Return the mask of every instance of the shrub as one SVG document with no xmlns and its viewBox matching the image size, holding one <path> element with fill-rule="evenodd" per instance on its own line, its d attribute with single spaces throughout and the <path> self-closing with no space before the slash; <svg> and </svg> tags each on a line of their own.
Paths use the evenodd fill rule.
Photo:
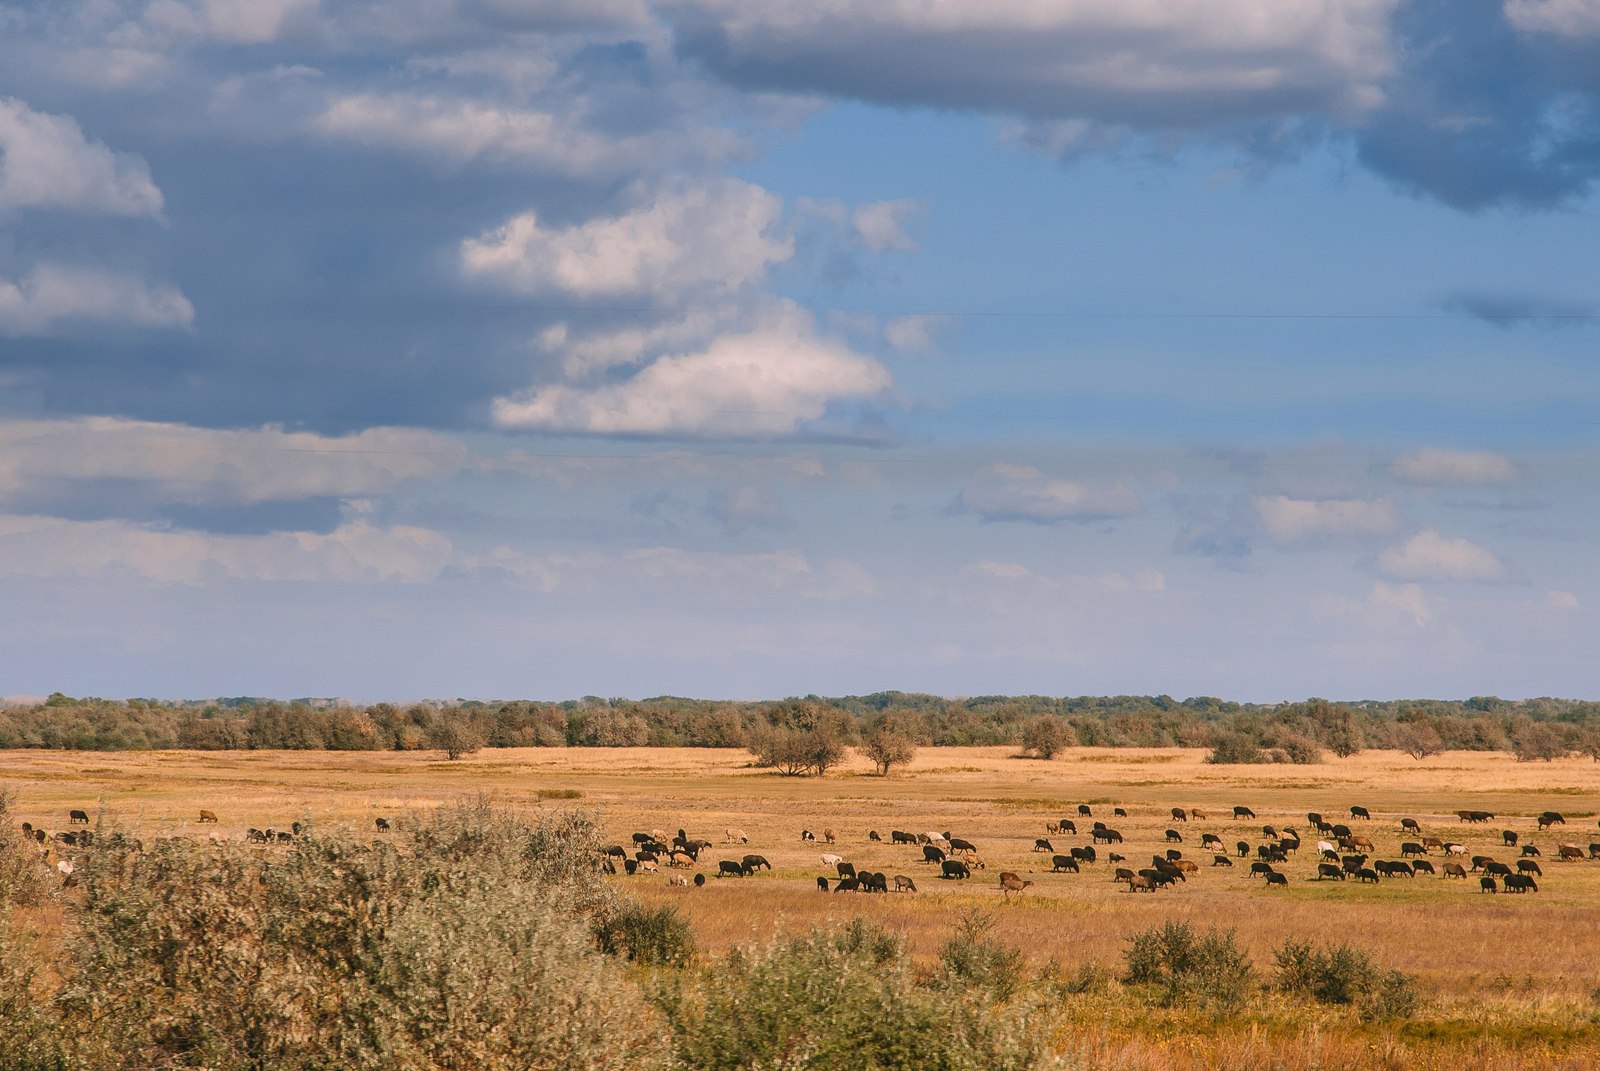
<svg viewBox="0 0 1600 1071">
<path fill-rule="evenodd" d="M 595 935 L 601 950 L 646 965 L 682 965 L 692 957 L 695 947 L 692 930 L 675 905 L 667 904 L 652 908 L 630 902 L 595 923 Z"/>
<path fill-rule="evenodd" d="M 1045 1058 L 1039 1030 L 1030 1030 L 1024 1013 L 997 1009 L 984 1003 L 918 987 L 902 954 L 875 963 L 871 954 L 899 943 L 871 925 L 842 931 L 813 930 L 808 935 L 754 949 L 737 950 L 693 975 L 675 977 L 656 995 L 670 1022 L 679 1066 L 706 1071 L 744 1071 L 751 1068 L 844 1071 L 1007 1071 L 1041 1066 Z"/>
<path fill-rule="evenodd" d="M 60 886 L 60 877 L 50 867 L 36 845 L 25 841 L 22 831 L 13 821 L 11 813 L 12 795 L 6 787 L 0 787 L 0 909 L 9 906 L 36 906 L 54 898 Z"/>
<path fill-rule="evenodd" d="M 617 918 L 619 932 L 640 932 L 606 884 L 595 880 L 593 819 L 575 812 L 532 823 L 479 801 L 443 807 L 405 830 L 402 845 L 348 840 L 311 830 L 286 855 L 260 858 L 244 846 L 163 841 L 138 851 L 124 837 L 99 837 L 78 868 L 85 901 L 60 1004 L 63 1024 L 92 1023 L 96 1040 L 131 1066 L 165 1066 L 174 1060 L 218 1070 L 301 1068 L 399 1069 L 653 1066 L 665 1060 L 643 995 L 621 966 L 596 950 L 592 929 Z"/>
<path fill-rule="evenodd" d="M 1007 999 L 1014 994 L 1021 980 L 1022 956 L 1020 951 L 993 939 L 994 916 L 975 908 L 962 912 L 958 917 L 955 932 L 941 950 L 939 980 L 945 987 L 959 989 L 981 989 L 1000 999 Z"/>
<path fill-rule="evenodd" d="M 1246 734 L 1235 732 L 1219 732 L 1214 739 L 1212 751 L 1207 761 L 1216 764 L 1256 764 L 1264 761 L 1264 755 L 1257 741 Z"/>
<path fill-rule="evenodd" d="M 1245 953 L 1237 946 L 1234 931 L 1211 928 L 1199 933 L 1187 923 L 1170 921 L 1134 934 L 1125 954 L 1130 984 L 1151 986 L 1159 1003 L 1168 1006 L 1186 1004 L 1222 1006 L 1238 1004 L 1249 995 L 1254 971 Z"/>
<path fill-rule="evenodd" d="M 1076 738 L 1071 726 L 1061 718 L 1051 715 L 1044 715 L 1029 721 L 1022 734 L 1022 745 L 1024 753 L 1030 753 L 1046 760 L 1051 759 L 1060 751 L 1075 744 Z"/>
<path fill-rule="evenodd" d="M 1290 939 L 1274 952 L 1278 988 L 1287 992 L 1308 996 L 1324 1004 L 1355 1005 L 1363 1018 L 1376 1019 L 1410 1017 L 1420 1001 L 1412 979 L 1397 970 L 1382 969 L 1365 952 L 1344 943 L 1321 950 L 1311 943 Z"/>
</svg>

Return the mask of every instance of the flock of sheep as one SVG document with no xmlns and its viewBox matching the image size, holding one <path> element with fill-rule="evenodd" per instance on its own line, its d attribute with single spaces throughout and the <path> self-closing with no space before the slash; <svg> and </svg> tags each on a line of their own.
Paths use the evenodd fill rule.
<svg viewBox="0 0 1600 1071">
<path fill-rule="evenodd" d="M 1347 820 L 1331 821 L 1315 811 L 1306 815 L 1307 829 L 1315 832 L 1316 867 L 1306 880 L 1369 883 L 1426 875 L 1465 881 L 1475 875 L 1481 892 L 1537 892 L 1544 852 L 1513 829 L 1500 830 L 1498 848 L 1517 850 L 1515 858 L 1506 863 L 1487 853 L 1475 854 L 1461 841 L 1427 833 L 1415 817 L 1397 817 L 1397 857 L 1378 858 L 1370 810 L 1352 805 Z M 1201 872 L 1201 863 L 1185 855 L 1186 833 L 1211 818 L 1202 810 L 1172 807 L 1160 850 L 1151 855 L 1148 867 L 1128 861 L 1129 844 L 1122 831 L 1094 818 L 1093 808 L 1083 803 L 1074 817 L 1046 820 L 1043 835 L 1034 839 L 1033 851 L 1050 858 L 1049 873 L 1080 873 L 1103 862 L 1129 892 L 1152 892 L 1186 882 Z M 1216 831 L 1198 832 L 1199 858 L 1209 857 L 1206 869 L 1235 868 L 1235 860 L 1250 860 L 1245 876 L 1264 879 L 1266 889 L 1289 885 L 1288 862 L 1300 853 L 1303 839 L 1296 827 L 1261 825 L 1261 837 L 1228 842 Z M 633 850 L 614 844 L 603 849 L 605 870 L 630 874 L 657 873 L 665 866 L 672 885 L 690 885 L 688 876 L 670 871 L 694 870 L 713 842 L 678 831 L 674 837 L 659 829 L 633 834 Z M 939 878 L 958 882 L 987 867 L 974 842 L 950 832 L 893 831 L 888 843 L 916 849 L 913 865 L 936 865 Z M 819 891 L 917 892 L 914 876 L 860 869 L 838 851 L 821 852 L 819 861 L 831 872 L 815 878 Z M 737 859 L 718 859 L 715 877 L 747 877 L 773 868 L 764 855 L 748 853 Z M 1555 845 L 1553 857 L 1561 862 L 1600 860 L 1600 843 Z M 1001 871 L 997 884 L 1007 898 L 1035 883 L 1016 871 Z M 1464 810 L 1456 813 L 1457 827 L 1486 825 L 1496 818 L 1490 811 Z M 1546 810 L 1535 820 L 1539 833 L 1567 823 L 1563 814 Z M 726 829 L 722 845 L 748 845 L 749 837 L 742 829 Z M 1257 822 L 1253 809 L 1239 805 L 1225 819 L 1234 822 Z M 819 843 L 837 847 L 838 833 L 824 828 Z M 801 842 L 819 842 L 818 834 L 806 828 L 800 834 Z M 1127 818 L 1126 808 L 1113 807 L 1110 818 Z M 873 829 L 866 840 L 879 843 L 886 839 Z M 1062 837 L 1082 838 L 1089 843 L 1065 844 Z M 705 874 L 695 874 L 693 884 L 704 885 Z"/>
</svg>

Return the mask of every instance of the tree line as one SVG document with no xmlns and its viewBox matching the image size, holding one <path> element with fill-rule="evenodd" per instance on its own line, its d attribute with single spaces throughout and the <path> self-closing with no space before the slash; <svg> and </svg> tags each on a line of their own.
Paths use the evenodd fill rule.
<svg viewBox="0 0 1600 1071">
<path fill-rule="evenodd" d="M 954 699 L 924 694 L 889 691 L 860 696 L 731 701 L 662 697 L 638 700 L 592 696 L 559 702 L 519 700 L 357 705 L 328 700 L 223 699 L 208 701 L 119 700 L 51 695 L 45 702 L 0 708 L 0 747 L 88 750 L 443 750 L 455 756 L 484 747 L 733 747 L 749 749 L 760 764 L 791 773 L 826 770 L 855 745 L 883 770 L 902 761 L 906 746 L 1015 746 L 1045 759 L 1071 746 L 1209 748 L 1216 762 L 1318 762 L 1328 752 L 1344 757 L 1368 749 L 1400 749 L 1420 759 L 1443 750 L 1509 751 L 1524 760 L 1551 759 L 1578 753 L 1600 761 L 1600 702 L 1559 699 L 1384 700 L 1340 702 L 1318 698 L 1275 704 L 1248 704 L 1208 697 L 1132 696 L 988 696 Z"/>
</svg>

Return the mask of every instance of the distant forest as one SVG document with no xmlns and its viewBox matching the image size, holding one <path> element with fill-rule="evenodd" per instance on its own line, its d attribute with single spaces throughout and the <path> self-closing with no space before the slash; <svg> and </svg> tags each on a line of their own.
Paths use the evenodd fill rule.
<svg viewBox="0 0 1600 1071">
<path fill-rule="evenodd" d="M 1326 751 L 1346 756 L 1367 749 L 1402 749 L 1419 758 L 1443 750 L 1512 751 L 1519 759 L 1550 759 L 1580 752 L 1600 762 L 1600 703 L 1546 698 L 1512 701 L 1487 696 L 1461 700 L 1307 701 L 1264 705 L 1201 697 L 1178 700 L 1165 695 L 1095 697 L 987 696 L 959 699 L 890 691 L 861 696 L 735 702 L 664 697 L 639 700 L 590 697 L 560 702 L 490 701 L 359 706 L 331 700 L 222 699 L 209 701 L 110 700 L 53 695 L 41 704 L 0 708 L 0 747 L 90 750 L 193 749 L 388 750 L 474 750 L 478 747 L 757 747 L 774 733 L 819 731 L 847 745 L 886 732 L 920 746 L 1024 745 L 1045 725 L 1057 746 L 1212 748 L 1216 762 L 1318 762 Z"/>
</svg>

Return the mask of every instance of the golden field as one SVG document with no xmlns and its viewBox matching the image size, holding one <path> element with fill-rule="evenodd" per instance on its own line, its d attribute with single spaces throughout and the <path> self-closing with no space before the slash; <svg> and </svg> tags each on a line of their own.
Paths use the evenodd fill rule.
<svg viewBox="0 0 1600 1071">
<path fill-rule="evenodd" d="M 915 955 L 931 960 L 961 910 L 979 906 L 994 914 L 998 934 L 1036 961 L 1070 971 L 1089 961 L 1117 971 L 1127 934 L 1169 918 L 1234 928 L 1260 967 L 1287 936 L 1349 942 L 1417 978 L 1430 1001 L 1429 1029 L 1446 1031 L 1439 1053 L 1500 1051 L 1459 1048 L 1463 1038 L 1492 1039 L 1527 1055 L 1555 1044 L 1539 1066 L 1584 1066 L 1600 1049 L 1600 861 L 1559 862 L 1556 845 L 1600 841 L 1600 766 L 1586 759 L 1520 764 L 1503 754 L 1453 752 L 1418 761 L 1393 752 L 1372 752 L 1311 766 L 1213 766 L 1199 750 L 1071 749 L 1049 762 L 1016 757 L 1009 748 L 922 748 L 914 762 L 885 779 L 857 759 L 822 778 L 788 778 L 751 767 L 744 751 L 695 749 L 488 749 L 454 762 L 427 752 L 0 752 L 0 781 L 14 793 L 14 816 L 53 831 L 65 828 L 68 808 L 81 808 L 139 836 L 241 837 L 250 826 L 284 828 L 296 820 L 371 830 L 374 822 L 478 792 L 527 810 L 581 806 L 598 811 L 611 840 L 628 845 L 633 830 L 680 829 L 717 843 L 699 865 L 711 878 L 718 859 L 760 852 L 775 870 L 686 889 L 669 887 L 664 874 L 613 878 L 643 900 L 676 902 L 692 921 L 700 947 L 711 952 L 817 922 L 866 915 L 905 934 Z M 1316 856 L 1307 810 L 1343 822 L 1352 803 L 1370 808 L 1374 819 L 1350 823 L 1376 843 L 1376 859 L 1399 859 L 1400 815 L 1418 818 L 1424 831 L 1510 863 L 1518 852 L 1501 846 L 1502 829 L 1542 848 L 1538 894 L 1484 896 L 1477 882 L 1422 876 L 1370 885 L 1314 881 Z M 1182 831 L 1182 849 L 1202 870 L 1177 888 L 1136 896 L 1114 881 L 1105 857 L 1079 874 L 1049 874 L 1049 857 L 1032 850 L 1048 819 L 1075 817 L 1080 803 L 1125 834 L 1121 851 L 1135 867 L 1167 848 L 1165 829 Z M 1267 1058 L 1275 1046 L 1228 1029 L 1234 1067 L 1317 1067 L 1328 1063 L 1418 1066 L 1426 1035 L 1389 1051 L 1360 1029 L 1295 1041 L 1298 1062 Z M 1259 844 L 1264 824 L 1298 827 L 1306 847 L 1285 866 L 1289 887 L 1267 889 L 1242 860 L 1216 869 L 1198 844 L 1202 831 Z M 1181 1051 L 1194 1023 L 1165 1037 L 1131 1010 L 1109 1013 L 1104 1032 L 1083 1042 L 1089 1055 L 1123 1054 L 1129 1067 L 1142 1066 L 1140 1051 Z M 941 881 L 916 848 L 888 843 L 893 830 L 946 830 L 976 843 L 986 866 L 967 882 Z M 865 868 L 914 877 L 917 895 L 821 894 L 815 881 L 830 850 Z M 1034 884 L 1006 902 L 996 880 L 1002 870 L 1016 871 Z M 1547 809 L 1563 812 L 1569 824 L 1538 833 L 1534 816 Z M 1463 825 L 1455 810 L 1492 810 L 1498 818 L 1487 825 Z M 1079 820 L 1082 836 L 1051 836 L 1057 851 L 1088 842 L 1089 820 Z M 1207 821 L 1174 824 L 1171 807 L 1206 810 Z M 749 845 L 721 846 L 729 826 L 749 833 Z M 218 826 L 196 824 L 200 807 L 218 812 Z M 1258 820 L 1233 821 L 1232 806 L 1250 806 Z M 836 831 L 837 846 L 821 843 L 823 829 Z M 818 833 L 816 844 L 801 841 L 802 828 Z"/>
</svg>

